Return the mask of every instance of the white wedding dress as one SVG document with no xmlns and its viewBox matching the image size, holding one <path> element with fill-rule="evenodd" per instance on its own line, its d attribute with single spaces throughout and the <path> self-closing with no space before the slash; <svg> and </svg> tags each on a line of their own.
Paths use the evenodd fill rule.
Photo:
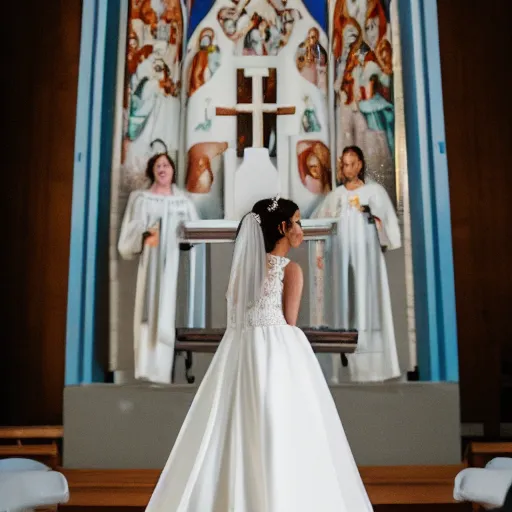
<svg viewBox="0 0 512 512">
<path fill-rule="evenodd" d="M 373 510 L 360 477 L 329 389 L 309 342 L 301 330 L 287 324 L 283 314 L 282 299 L 284 269 L 289 259 L 267 255 L 268 266 L 261 297 L 248 308 L 247 326 L 239 330 L 235 324 L 229 326 L 195 398 L 148 506 L 147 511 L 177 512 L 360 512 Z"/>
</svg>

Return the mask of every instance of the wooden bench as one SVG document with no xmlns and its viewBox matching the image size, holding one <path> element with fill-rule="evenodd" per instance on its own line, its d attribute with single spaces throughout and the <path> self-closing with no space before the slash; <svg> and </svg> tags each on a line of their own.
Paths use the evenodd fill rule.
<svg viewBox="0 0 512 512">
<path fill-rule="evenodd" d="M 512 442 L 477 442 L 473 441 L 467 446 L 465 456 L 468 466 L 471 467 L 483 468 L 490 460 L 496 457 L 508 457 L 512 458 Z"/>
<path fill-rule="evenodd" d="M 54 469 L 59 466 L 60 462 L 59 442 L 63 439 L 63 426 L 18 426 L 16 427 L 0 427 L 0 457 L 6 458 L 14 457 L 31 458 L 39 461 Z"/>
<path fill-rule="evenodd" d="M 179 328 L 176 333 L 175 354 L 184 353 L 185 359 L 185 374 L 188 383 L 194 383 L 195 377 L 190 374 L 193 363 L 193 353 L 214 353 L 217 349 L 225 333 L 226 329 L 222 328 L 211 329 L 189 328 Z M 325 328 L 320 329 L 310 328 L 303 328 L 302 330 L 310 342 L 313 350 L 317 353 L 328 353 L 339 354 L 343 356 L 348 353 L 353 353 L 357 346 L 358 334 L 356 330 L 348 331 L 336 330 Z M 173 369 L 173 380 L 174 378 L 176 358 L 175 357 Z"/>
</svg>

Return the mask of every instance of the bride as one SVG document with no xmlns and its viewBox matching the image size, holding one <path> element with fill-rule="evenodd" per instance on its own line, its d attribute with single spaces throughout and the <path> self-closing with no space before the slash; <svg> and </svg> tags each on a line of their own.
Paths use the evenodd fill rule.
<svg viewBox="0 0 512 512">
<path fill-rule="evenodd" d="M 227 296 L 228 306 L 228 328 L 197 393 L 147 508 L 148 512 L 360 512 L 373 510 L 362 482 L 327 384 L 307 338 L 296 326 L 303 283 L 302 269 L 285 257 L 288 251 L 299 246 L 303 239 L 299 207 L 290 200 L 275 198 L 259 201 L 242 220 L 237 235 Z"/>
</svg>

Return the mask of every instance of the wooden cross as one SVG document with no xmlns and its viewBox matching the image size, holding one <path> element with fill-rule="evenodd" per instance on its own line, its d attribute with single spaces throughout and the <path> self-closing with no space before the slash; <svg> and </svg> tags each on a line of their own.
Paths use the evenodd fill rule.
<svg viewBox="0 0 512 512">
<path fill-rule="evenodd" d="M 246 103 L 238 104 L 234 107 L 216 107 L 216 116 L 235 116 L 239 113 L 252 113 L 253 135 L 253 147 L 262 148 L 264 143 L 263 124 L 263 117 L 264 113 L 273 113 L 277 115 L 291 115 L 295 114 L 296 110 L 295 106 L 279 106 L 275 104 L 264 102 L 263 87 L 263 77 L 268 75 L 268 68 L 251 68 L 245 70 L 245 75 L 252 77 L 252 103 Z"/>
</svg>

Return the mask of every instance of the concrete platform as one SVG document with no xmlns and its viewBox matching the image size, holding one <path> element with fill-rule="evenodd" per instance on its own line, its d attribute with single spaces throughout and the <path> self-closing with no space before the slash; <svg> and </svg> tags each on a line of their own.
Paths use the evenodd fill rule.
<svg viewBox="0 0 512 512">
<path fill-rule="evenodd" d="M 64 467 L 94 469 L 161 469 L 164 465 L 198 387 L 191 385 L 153 386 L 133 385 L 97 384 L 65 388 L 64 396 Z M 346 384 L 330 387 L 358 466 L 437 465 L 457 464 L 461 461 L 460 444 L 459 391 L 457 384 L 447 383 L 400 383 L 360 385 Z"/>
</svg>

